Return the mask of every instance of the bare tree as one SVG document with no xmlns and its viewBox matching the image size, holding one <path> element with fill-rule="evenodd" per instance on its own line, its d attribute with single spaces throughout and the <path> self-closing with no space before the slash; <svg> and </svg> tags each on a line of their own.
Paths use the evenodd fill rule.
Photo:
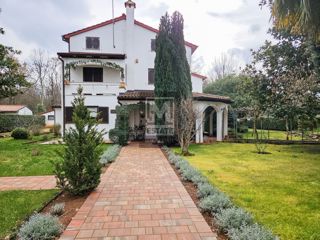
<svg viewBox="0 0 320 240">
<path fill-rule="evenodd" d="M 238 71 L 239 65 L 234 57 L 225 53 L 222 53 L 220 57 L 216 57 L 213 62 L 209 71 L 208 70 L 208 75 L 211 81 L 212 80 L 220 79 L 228 75 L 236 73 Z"/>
<path fill-rule="evenodd" d="M 48 64 L 48 76 L 47 95 L 49 104 L 52 106 L 59 103 L 60 101 L 60 94 L 61 96 L 60 87 L 60 80 L 59 82 L 60 76 L 59 71 L 60 63 L 58 59 L 56 58 L 50 58 Z"/>
<path fill-rule="evenodd" d="M 37 49 L 39 50 L 34 50 L 32 55 L 31 58 L 29 66 L 29 76 L 33 81 L 35 85 L 39 87 L 40 101 L 41 105 L 43 105 L 44 107 L 45 93 L 49 70 L 49 57 L 48 53 L 41 49 Z"/>
<path fill-rule="evenodd" d="M 189 146 L 194 136 L 195 130 L 195 123 L 197 118 L 197 114 L 194 109 L 193 106 L 192 98 L 187 98 L 189 99 L 182 100 L 176 108 L 176 115 L 178 119 L 175 130 L 176 130 L 177 135 L 181 150 L 182 155 L 187 156 L 185 155 L 190 155 L 189 150 Z"/>
</svg>

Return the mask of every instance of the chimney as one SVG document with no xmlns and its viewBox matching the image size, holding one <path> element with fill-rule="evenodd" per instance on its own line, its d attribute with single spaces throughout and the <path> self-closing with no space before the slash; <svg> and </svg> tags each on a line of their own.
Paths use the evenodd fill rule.
<svg viewBox="0 0 320 240">
<path fill-rule="evenodd" d="M 134 34 L 134 13 L 136 6 L 136 5 L 132 0 L 128 0 L 125 2 L 126 12 L 126 35 L 125 39 L 126 47 L 126 82 L 128 89 L 134 89 L 135 83 L 135 48 L 134 43 L 135 39 Z"/>
<path fill-rule="evenodd" d="M 126 18 L 127 22 L 132 23 L 133 25 L 134 21 L 134 9 L 136 8 L 136 4 L 131 0 L 127 0 L 129 1 L 125 2 L 126 14 Z"/>
</svg>

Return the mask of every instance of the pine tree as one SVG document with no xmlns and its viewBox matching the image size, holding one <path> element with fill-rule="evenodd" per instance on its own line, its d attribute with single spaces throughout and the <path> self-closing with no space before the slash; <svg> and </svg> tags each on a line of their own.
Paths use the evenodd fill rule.
<svg viewBox="0 0 320 240">
<path fill-rule="evenodd" d="M 78 89 L 78 95 L 74 100 L 72 104 L 73 108 L 73 114 L 72 119 L 75 126 L 66 131 L 65 138 L 64 136 L 65 146 L 64 152 L 62 155 L 63 161 L 57 164 L 55 172 L 57 177 L 58 186 L 75 195 L 83 195 L 90 192 L 96 188 L 100 182 L 101 165 L 100 165 L 99 160 L 102 150 L 99 146 L 102 144 L 103 137 L 102 139 L 103 132 L 96 130 L 98 121 L 90 116 L 90 112 L 84 103 L 85 99 L 83 95 L 83 90 L 80 86 Z"/>
</svg>

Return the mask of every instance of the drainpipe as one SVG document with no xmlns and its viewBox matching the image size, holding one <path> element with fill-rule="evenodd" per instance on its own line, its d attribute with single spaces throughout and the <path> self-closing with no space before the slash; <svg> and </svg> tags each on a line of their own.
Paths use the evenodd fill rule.
<svg viewBox="0 0 320 240">
<path fill-rule="evenodd" d="M 62 105 L 61 107 L 63 116 L 62 119 L 62 128 L 63 138 L 65 135 L 65 92 L 64 75 L 64 62 L 63 58 L 61 58 L 60 56 L 58 57 L 59 59 L 62 63 Z"/>
</svg>

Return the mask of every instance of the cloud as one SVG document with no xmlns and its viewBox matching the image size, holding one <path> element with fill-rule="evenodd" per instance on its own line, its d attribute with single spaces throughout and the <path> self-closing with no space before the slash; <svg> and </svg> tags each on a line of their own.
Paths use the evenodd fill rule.
<svg viewBox="0 0 320 240">
<path fill-rule="evenodd" d="M 19 38 L 19 41 L 25 44 L 34 45 L 46 49 L 50 52 L 56 52 L 64 46 L 61 40 L 61 35 L 78 28 L 84 24 L 86 18 L 90 18 L 88 6 L 84 0 L 78 0 L 76 5 L 74 1 L 54 0 L 48 0 L 44 1 L 34 0 L 28 0 L 27 4 L 22 4 L 22 2 L 18 0 L 2 0 L 1 5 L 2 10 L 1 17 L 3 27 L 14 35 Z M 5 39 L 9 37 L 5 35 Z"/>
<path fill-rule="evenodd" d="M 136 19 L 154 27 L 158 27 L 160 17 L 167 11 L 171 13 L 177 9 L 183 14 L 185 22 L 185 39 L 200 46 L 195 53 L 195 57 L 202 57 L 208 67 L 216 56 L 220 56 L 222 52 L 235 54 L 245 62 L 249 61 L 249 48 L 255 49 L 262 45 L 267 36 L 266 32 L 269 27 L 269 9 L 260 9 L 257 0 L 233 0 L 223 1 L 201 0 L 148 0 L 134 0 L 137 6 L 135 13 Z M 27 5 L 20 0 L 1 0 L 2 13 L 0 15 L 1 24 L 8 33 L 1 37 L 1 42 L 14 47 L 23 51 L 24 58 L 34 48 L 42 48 L 49 51 L 54 56 L 57 51 L 67 51 L 67 44 L 60 39 L 62 35 L 112 18 L 112 0 L 28 0 Z M 125 12 L 124 4 L 125 0 L 114 0 L 115 16 L 119 16 Z"/>
</svg>

